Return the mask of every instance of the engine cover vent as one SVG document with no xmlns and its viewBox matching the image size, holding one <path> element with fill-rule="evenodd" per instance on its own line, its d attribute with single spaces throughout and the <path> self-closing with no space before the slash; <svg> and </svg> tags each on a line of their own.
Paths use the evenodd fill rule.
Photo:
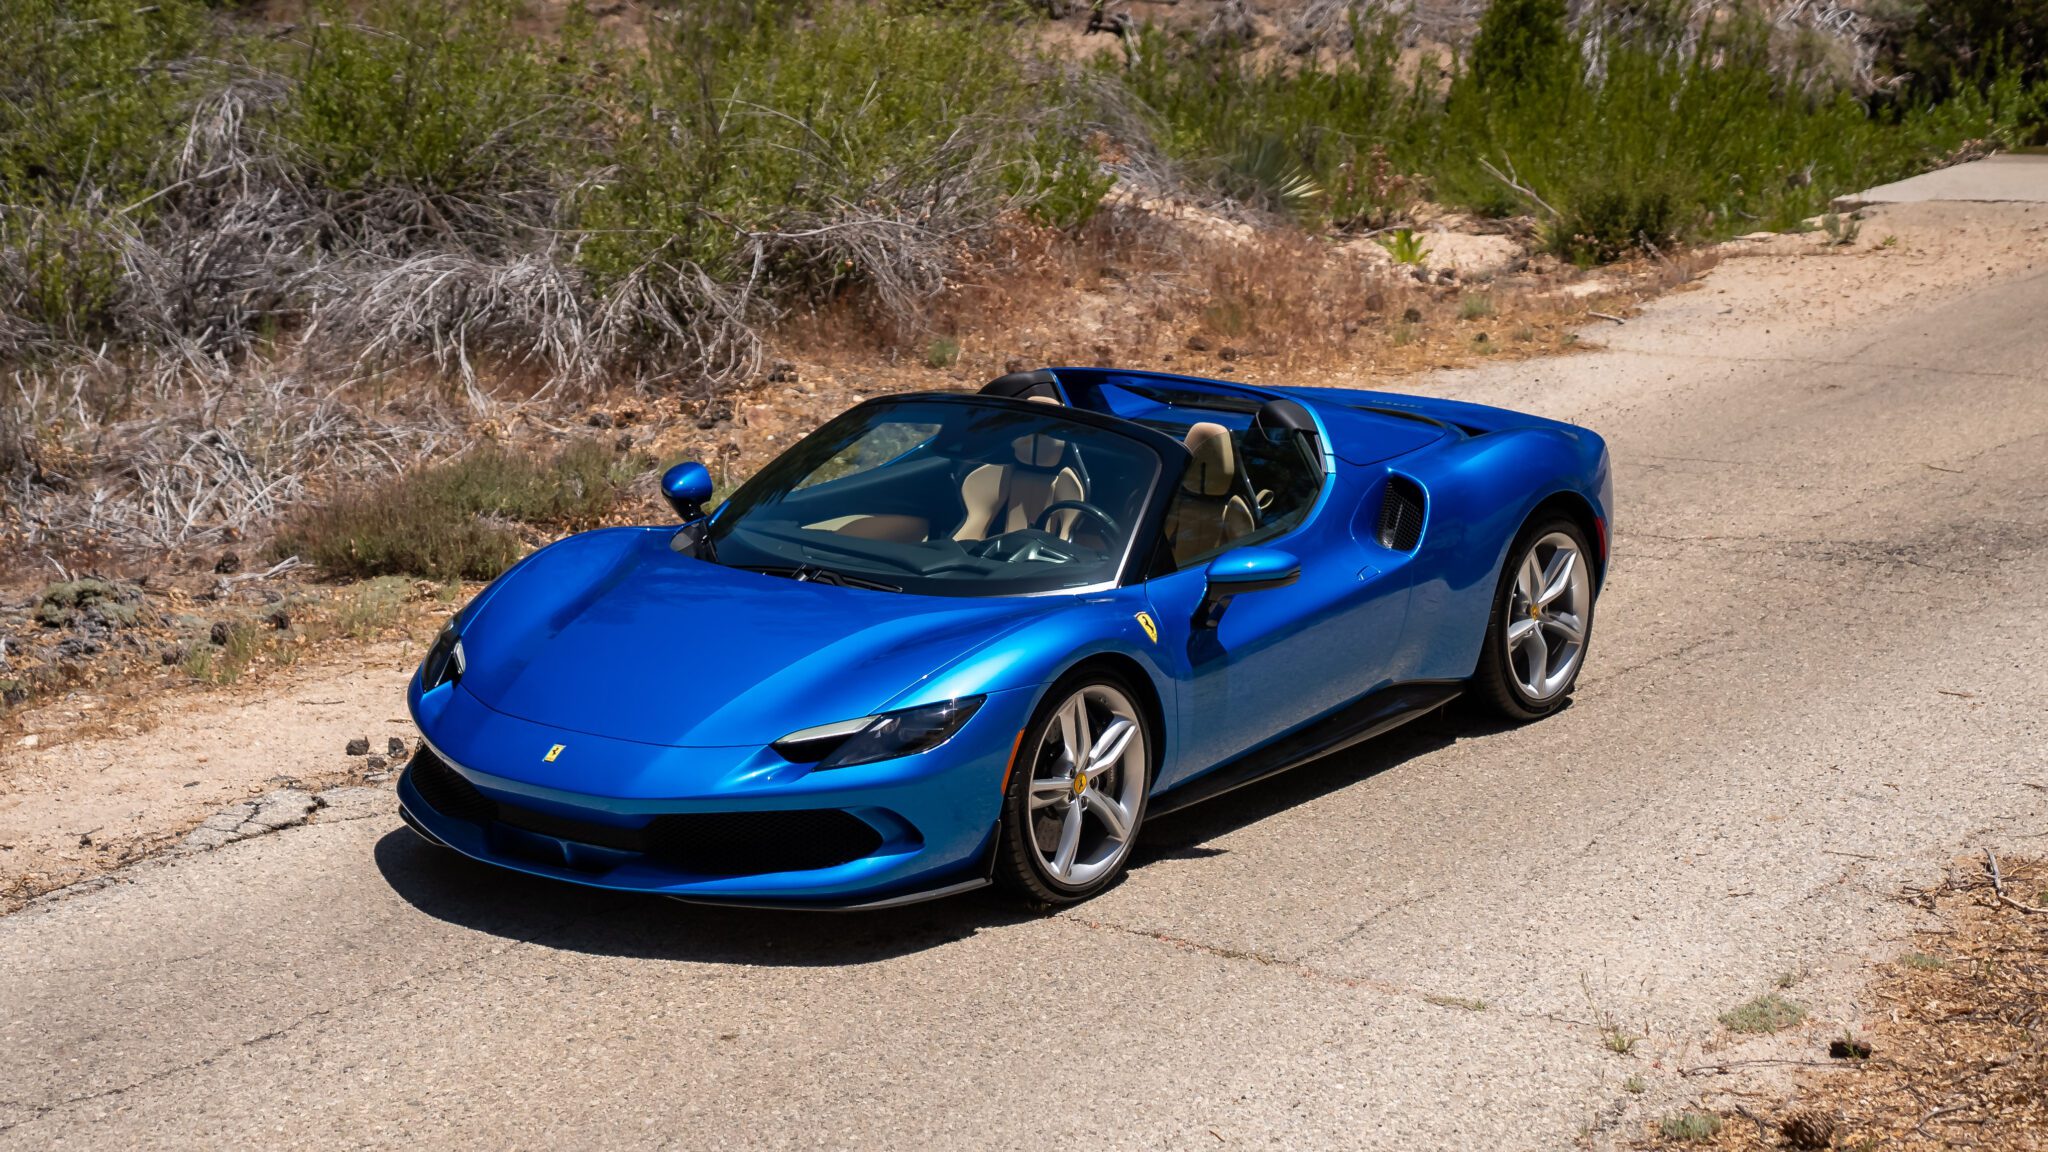
<svg viewBox="0 0 2048 1152">
<path fill-rule="evenodd" d="M 1400 475 L 1389 475 L 1380 512 L 1377 539 L 1383 547 L 1405 552 L 1414 550 L 1419 543 L 1424 523 L 1425 499 L 1422 489 L 1414 481 Z"/>
</svg>

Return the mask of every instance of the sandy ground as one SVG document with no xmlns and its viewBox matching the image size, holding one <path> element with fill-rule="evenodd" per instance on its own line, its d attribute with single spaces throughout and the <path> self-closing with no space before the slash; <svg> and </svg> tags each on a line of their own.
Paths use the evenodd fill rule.
<svg viewBox="0 0 2048 1152">
<path fill-rule="evenodd" d="M 0 1145 L 531 1143 L 683 1146 L 920 1145 L 1543 1147 L 1627 1139 L 1701 1087 L 1677 1070 L 1714 1057 L 1798 1052 L 1863 1016 L 1862 971 L 1916 924 L 1896 894 L 1968 847 L 2035 845 L 2048 833 L 2048 711 L 2037 655 L 2048 642 L 2048 373 L 2048 205 L 1924 203 L 1873 209 L 1855 246 L 1828 249 L 1812 235 L 1743 243 L 1702 285 L 1586 335 L 1591 354 L 1417 378 L 1413 389 L 1526 408 L 1601 429 L 1617 459 L 1618 558 L 1576 705 L 1544 724 L 1501 732 L 1438 720 L 1149 829 L 1150 847 L 1126 884 L 1078 910 L 1032 919 L 980 897 L 872 917 L 823 919 L 689 909 L 505 877 L 426 850 L 397 825 L 387 790 L 339 789 L 273 834 L 143 862 L 0 920 Z M 0 867 L 76 865 L 79 832 L 128 820 L 138 843 L 180 829 L 223 801 L 349 773 L 343 741 L 401 733 L 404 652 L 379 651 L 363 666 L 312 673 L 270 692 L 165 717 L 145 735 L 8 752 L 0 773 Z M 1714 1017 L 1786 976 L 1815 1019 L 1791 1034 L 1733 1049 Z M 1643 1037 L 1626 1055 L 1608 1049 L 1614 1031 Z"/>
<path fill-rule="evenodd" d="M 241 689 L 171 692 L 152 698 L 106 726 L 132 734 L 57 741 L 40 732 L 13 740 L 0 763 L 0 909 L 13 908 L 25 897 L 77 882 L 171 845 L 217 811 L 267 791 L 382 782 L 397 766 L 378 769 L 365 757 L 346 754 L 349 741 L 366 737 L 374 754 L 385 755 L 394 736 L 410 744 L 416 736 L 405 710 L 402 685 L 419 655 L 416 645 L 391 642 L 324 658 L 285 677 Z M 76 715 L 80 724 L 95 719 L 89 712 Z"/>
</svg>

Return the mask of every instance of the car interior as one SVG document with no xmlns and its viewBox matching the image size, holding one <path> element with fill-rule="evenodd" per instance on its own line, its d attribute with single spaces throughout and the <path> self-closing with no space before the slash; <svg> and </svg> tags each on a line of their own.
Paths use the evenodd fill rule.
<svg viewBox="0 0 2048 1152">
<path fill-rule="evenodd" d="M 1052 587 L 1103 579 L 1122 556 L 1156 469 L 1151 452 L 1075 422 L 1058 433 L 1012 410 L 988 410 L 963 423 L 911 404 L 858 428 L 828 459 L 808 461 L 771 508 L 748 509 L 746 537 L 796 563 L 762 561 L 746 565 L 811 579 L 858 556 L 875 586 L 899 587 L 898 569 L 913 583 L 971 578 L 1009 583 L 1053 566 L 1065 569 Z M 1305 413 L 1274 412 L 1238 394 L 1141 387 L 1065 389 L 1050 385 L 1050 373 L 1029 373 L 997 380 L 983 393 L 1105 412 L 1173 436 L 1187 448 L 1188 465 L 1175 483 L 1150 575 L 1178 570 L 1241 545 L 1278 536 L 1303 520 L 1323 482 L 1321 453 Z"/>
</svg>

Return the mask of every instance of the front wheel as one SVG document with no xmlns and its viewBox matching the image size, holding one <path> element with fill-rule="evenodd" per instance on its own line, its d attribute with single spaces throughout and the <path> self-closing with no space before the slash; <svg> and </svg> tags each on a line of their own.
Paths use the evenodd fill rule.
<svg viewBox="0 0 2048 1152">
<path fill-rule="evenodd" d="M 1569 519 L 1553 518 L 1526 526 L 1509 552 L 1493 604 L 1483 651 L 1473 684 L 1479 697 L 1511 720 L 1529 720 L 1548 715 L 1564 705 L 1574 687 L 1590 639 L 1594 605 L 1593 577 L 1584 533 Z"/>
<path fill-rule="evenodd" d="M 1131 689 L 1113 676 L 1093 676 L 1062 682 L 1051 691 L 1022 738 L 1006 793 L 999 837 L 996 879 L 1033 904 L 1065 904 L 1089 898 L 1109 887 L 1123 871 L 1143 818 L 1152 767 L 1153 737 Z"/>
</svg>

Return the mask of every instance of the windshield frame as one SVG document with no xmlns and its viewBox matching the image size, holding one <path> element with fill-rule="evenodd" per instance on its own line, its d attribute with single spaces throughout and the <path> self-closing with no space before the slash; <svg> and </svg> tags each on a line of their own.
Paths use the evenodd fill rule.
<svg viewBox="0 0 2048 1152">
<path fill-rule="evenodd" d="M 736 489 L 712 514 L 704 532 L 713 551 L 738 523 L 733 518 L 749 511 L 772 492 L 790 490 L 798 477 L 790 474 L 807 469 L 808 450 L 820 441 L 839 440 L 847 423 L 874 424 L 877 410 L 910 405 L 944 404 L 1012 412 L 1047 420 L 1060 421 L 1110 433 L 1151 453 L 1158 463 L 1120 558 L 1110 579 L 1084 585 L 1020 592 L 1001 592 L 960 596 L 967 599 L 1093 594 L 1145 580 L 1163 528 L 1166 509 L 1190 459 L 1181 441 L 1133 421 L 1067 405 L 1052 406 L 1041 403 L 982 394 L 919 392 L 873 397 L 843 411 L 783 451 Z M 944 596 L 948 593 L 906 591 L 897 594 Z"/>
</svg>

